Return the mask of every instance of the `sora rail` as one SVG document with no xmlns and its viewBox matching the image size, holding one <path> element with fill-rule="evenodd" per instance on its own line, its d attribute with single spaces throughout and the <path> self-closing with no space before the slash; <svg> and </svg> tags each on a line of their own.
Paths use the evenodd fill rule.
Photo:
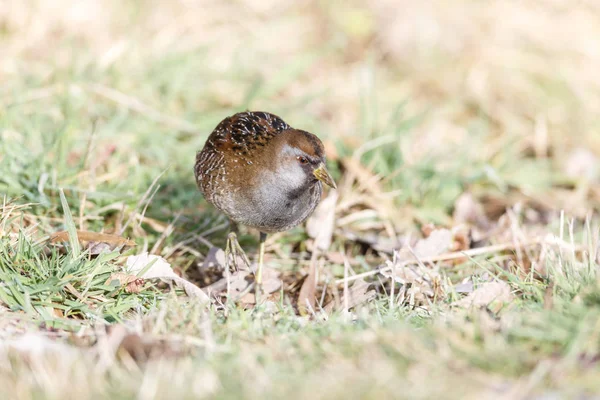
<svg viewBox="0 0 600 400">
<path fill-rule="evenodd" d="M 206 200 L 229 217 L 234 224 L 240 224 L 257 229 L 260 233 L 258 269 L 255 280 L 259 287 L 262 282 L 262 270 L 264 254 L 264 243 L 268 234 L 287 230 L 300 224 L 311 214 L 321 199 L 322 182 L 336 189 L 335 183 L 327 170 L 323 144 L 318 137 L 311 133 L 291 127 L 278 116 L 265 112 L 242 112 L 226 118 L 219 123 L 207 140 L 203 149 L 197 153 L 194 171 L 197 183 Z M 233 232 L 229 237 L 228 247 L 241 250 Z"/>
</svg>

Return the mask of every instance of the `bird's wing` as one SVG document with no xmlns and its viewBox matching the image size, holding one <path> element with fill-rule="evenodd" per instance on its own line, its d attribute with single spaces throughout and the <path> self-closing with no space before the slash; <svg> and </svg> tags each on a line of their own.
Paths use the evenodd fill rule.
<svg viewBox="0 0 600 400">
<path fill-rule="evenodd" d="M 243 112 L 234 115 L 223 120 L 215 129 L 209 138 L 215 147 L 229 147 L 235 152 L 239 152 L 244 153 L 252 150 L 257 147 L 261 147 L 267 145 L 273 137 L 285 130 L 290 129 L 290 126 L 277 116 L 266 112 Z"/>
</svg>

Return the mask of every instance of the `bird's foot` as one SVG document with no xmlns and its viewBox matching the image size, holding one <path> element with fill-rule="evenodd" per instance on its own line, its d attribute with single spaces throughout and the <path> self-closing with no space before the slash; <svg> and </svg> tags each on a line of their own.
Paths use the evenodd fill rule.
<svg viewBox="0 0 600 400">
<path fill-rule="evenodd" d="M 236 271 L 240 269 L 238 263 L 240 259 L 249 271 L 251 268 L 251 264 L 247 256 L 237 240 L 237 236 L 235 232 L 230 232 L 228 235 L 225 252 L 226 268 Z"/>
</svg>

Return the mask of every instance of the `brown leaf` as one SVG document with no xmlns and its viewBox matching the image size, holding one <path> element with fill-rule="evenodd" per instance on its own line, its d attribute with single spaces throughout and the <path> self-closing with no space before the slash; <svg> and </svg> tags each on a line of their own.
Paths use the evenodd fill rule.
<svg viewBox="0 0 600 400">
<path fill-rule="evenodd" d="M 335 210 L 338 197 L 338 192 L 335 190 L 331 190 L 328 195 L 317 207 L 307 222 L 307 233 L 311 238 L 315 239 L 315 246 L 322 251 L 327 251 L 331 245 L 333 233 L 335 226 Z"/>
<path fill-rule="evenodd" d="M 85 246 L 92 255 L 97 255 L 107 251 L 111 251 L 117 248 L 124 247 L 132 247 L 136 245 L 134 241 L 116 235 L 99 233 L 87 231 L 79 231 L 78 229 L 77 234 L 78 240 Z M 67 231 L 61 231 L 52 234 L 49 239 L 51 243 L 67 242 L 69 239 L 69 235 Z"/>
<path fill-rule="evenodd" d="M 125 291 L 128 293 L 139 293 L 143 287 L 144 283 L 144 279 L 136 276 L 123 273 L 114 273 L 109 277 L 105 283 L 105 285 L 110 285 L 114 281 L 118 281 L 120 286 L 125 286 Z"/>
<path fill-rule="evenodd" d="M 487 282 L 483 284 L 478 288 L 467 296 L 455 302 L 453 305 L 464 308 L 468 308 L 493 307 L 492 311 L 496 312 L 500 310 L 504 304 L 512 302 L 514 298 L 509 285 L 503 281 L 496 281 L 492 282 Z"/>
<path fill-rule="evenodd" d="M 270 315 L 274 315 L 278 313 L 279 309 L 277 305 L 280 301 L 279 293 L 275 293 L 265 296 L 267 294 L 263 293 L 261 295 L 261 306 L 264 307 L 263 311 Z M 245 308 L 250 308 L 256 306 L 256 296 L 254 292 L 250 292 L 245 294 L 236 301 Z"/>
<path fill-rule="evenodd" d="M 229 285 L 230 295 L 234 301 L 246 304 L 254 304 L 255 300 L 254 293 L 250 292 L 250 287 L 254 281 L 253 275 L 250 271 L 244 270 L 239 270 L 229 275 Z M 282 285 L 280 277 L 280 272 L 274 269 L 265 267 L 263 270 L 263 279 L 262 294 L 270 294 L 280 289 Z M 227 275 L 224 278 L 210 286 L 213 293 L 217 293 L 222 296 L 227 295 Z"/>
<path fill-rule="evenodd" d="M 401 236 L 393 237 L 387 237 L 377 234 L 371 233 L 361 234 L 345 229 L 341 229 L 339 234 L 348 241 L 353 241 L 365 244 L 377 251 L 392 254 L 406 242 L 406 238 Z M 339 263 L 343 263 L 343 261 Z"/>
<path fill-rule="evenodd" d="M 245 308 L 254 306 L 256 303 L 256 297 L 255 293 L 248 292 L 243 295 L 239 298 L 238 297 L 237 302 L 245 307 Z"/>
<path fill-rule="evenodd" d="M 233 298 L 240 296 L 248 289 L 252 283 L 253 279 L 250 271 L 244 270 L 239 270 L 229 275 L 229 289 Z M 226 288 L 227 282 L 222 286 Z M 222 280 L 227 280 L 227 275 L 224 279 Z"/>
<path fill-rule="evenodd" d="M 316 259 L 313 258 L 311 263 L 309 272 L 301 287 L 297 303 L 299 312 L 302 315 L 306 315 L 312 311 L 314 312 L 314 310 L 316 299 Z"/>
<path fill-rule="evenodd" d="M 347 295 L 349 299 L 346 299 L 346 295 L 342 295 L 339 307 L 336 308 L 335 301 L 331 301 L 324 307 L 324 311 L 328 314 L 332 313 L 334 309 L 338 311 L 347 305 L 349 310 L 363 303 L 370 301 L 376 296 L 376 292 L 373 290 L 369 290 L 370 283 L 367 282 L 363 279 L 357 279 L 349 289 Z"/>
<path fill-rule="evenodd" d="M 178 287 L 183 288 L 187 296 L 191 298 L 196 298 L 203 302 L 209 302 L 210 300 L 209 298 L 199 287 L 183 278 L 176 276 L 171 277 L 160 277 L 161 280 L 166 281 L 170 280 L 178 286 Z"/>
<path fill-rule="evenodd" d="M 408 260 L 415 260 L 416 255 L 418 260 L 428 257 L 417 256 L 416 250 L 413 254 L 407 255 L 404 248 L 402 251 L 397 253 L 393 261 L 386 261 L 387 268 L 379 273 L 387 278 L 393 278 L 395 282 L 400 283 L 408 287 L 407 294 L 412 299 L 411 301 L 419 305 L 429 304 L 433 300 L 439 300 L 444 298 L 445 292 L 443 281 L 437 269 L 437 266 L 427 266 L 420 262 L 414 263 L 407 263 Z M 420 248 L 422 254 L 429 252 L 435 254 L 429 257 L 434 257 L 439 249 L 436 243 L 444 243 L 440 248 L 445 248 L 448 244 L 448 233 L 452 234 L 448 230 L 438 237 L 435 233 L 437 230 L 432 232 L 429 238 L 421 241 L 428 242 Z"/>
<path fill-rule="evenodd" d="M 147 279 L 157 278 L 166 281 L 172 282 L 184 290 L 189 297 L 198 298 L 200 301 L 208 303 L 210 299 L 199 287 L 175 274 L 170 265 L 164 258 L 146 253 L 128 257 L 126 263 L 128 272 L 134 274 L 139 274 L 151 264 L 151 266 L 139 277 Z"/>
<path fill-rule="evenodd" d="M 418 264 L 416 265 L 403 265 L 397 266 L 395 270 L 382 271 L 381 274 L 387 278 L 394 278 L 394 281 L 409 287 L 407 294 L 411 295 L 419 305 L 428 304 L 430 300 L 443 298 L 444 291 L 441 285 L 441 279 L 438 272 L 424 267 Z"/>
<path fill-rule="evenodd" d="M 433 257 L 447 252 L 451 250 L 454 242 L 453 233 L 447 229 L 437 229 L 432 231 L 426 239 L 419 240 L 414 247 L 414 254 L 419 258 L 424 258 Z M 408 258 L 414 258 L 411 254 Z"/>
<path fill-rule="evenodd" d="M 263 274 L 262 278 L 263 282 L 262 285 L 262 289 L 263 293 L 269 294 L 274 292 L 280 289 L 282 285 L 282 282 L 280 278 L 280 272 L 272 268 L 263 267 Z"/>
<path fill-rule="evenodd" d="M 201 268 L 203 269 L 216 268 L 220 270 L 224 269 L 226 264 L 225 253 L 221 248 L 213 246 L 209 250 L 205 258 Z"/>
<path fill-rule="evenodd" d="M 452 228 L 453 238 L 453 244 L 451 250 L 454 251 L 464 251 L 470 249 L 471 245 L 471 240 L 469 234 L 469 229 L 464 225 L 460 225 Z"/>
<path fill-rule="evenodd" d="M 459 225 L 452 228 L 452 230 L 435 228 L 433 224 L 427 224 L 421 228 L 424 238 L 417 241 L 412 252 L 409 248 L 402 248 L 399 254 L 401 260 L 415 259 L 415 255 L 418 259 L 433 257 L 452 251 L 463 251 L 469 249 L 471 243 L 469 235 L 469 228 L 465 225 Z"/>
</svg>

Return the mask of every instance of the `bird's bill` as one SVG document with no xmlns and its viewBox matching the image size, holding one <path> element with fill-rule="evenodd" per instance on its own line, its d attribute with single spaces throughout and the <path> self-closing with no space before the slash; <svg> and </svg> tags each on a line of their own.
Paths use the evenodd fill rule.
<svg viewBox="0 0 600 400">
<path fill-rule="evenodd" d="M 333 189 L 337 189 L 337 187 L 333 179 L 330 174 L 327 170 L 324 164 L 320 164 L 319 167 L 314 170 L 313 173 L 317 180 L 318 180 L 333 188 Z"/>
</svg>

